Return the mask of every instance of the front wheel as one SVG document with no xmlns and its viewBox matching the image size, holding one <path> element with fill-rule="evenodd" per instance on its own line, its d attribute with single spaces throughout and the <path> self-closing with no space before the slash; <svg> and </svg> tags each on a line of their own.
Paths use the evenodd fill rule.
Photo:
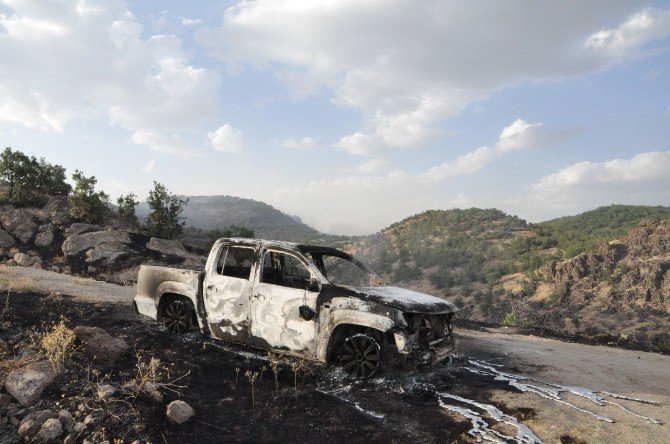
<svg viewBox="0 0 670 444">
<path fill-rule="evenodd" d="M 189 330 L 191 326 L 191 321 L 193 317 L 191 307 L 181 300 L 172 300 L 165 308 L 163 318 L 165 326 L 171 333 L 180 335 L 183 334 Z"/>
<path fill-rule="evenodd" d="M 353 377 L 360 379 L 366 379 L 374 375 L 379 369 L 381 362 L 381 347 L 378 341 L 369 335 L 360 333 L 352 336 L 346 339 L 341 347 L 339 361 L 344 371 Z"/>
</svg>

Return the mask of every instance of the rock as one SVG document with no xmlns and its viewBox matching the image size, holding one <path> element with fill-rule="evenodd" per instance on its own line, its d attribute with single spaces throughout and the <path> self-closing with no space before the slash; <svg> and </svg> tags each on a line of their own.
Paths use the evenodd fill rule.
<svg viewBox="0 0 670 444">
<path fill-rule="evenodd" d="M 124 244 L 130 244 L 131 242 L 128 232 L 121 230 L 107 230 L 105 231 L 98 231 L 81 234 L 74 234 L 67 237 L 62 245 L 62 250 L 66 257 L 75 256 L 85 251 L 103 244 L 114 242 Z"/>
<path fill-rule="evenodd" d="M 98 270 L 94 267 L 92 266 L 88 266 L 87 269 L 87 273 L 90 274 L 96 274 Z"/>
<path fill-rule="evenodd" d="M 60 267 L 56 266 L 52 266 L 51 265 L 50 270 L 57 273 L 60 273 L 61 271 Z"/>
<path fill-rule="evenodd" d="M 189 261 L 197 264 L 202 265 L 204 262 L 200 256 L 188 252 L 179 240 L 169 240 L 152 237 L 146 245 L 146 248 L 151 251 L 156 252 L 168 259 L 180 259 Z"/>
<path fill-rule="evenodd" d="M 39 430 L 39 425 L 35 424 L 35 421 L 31 419 L 24 419 L 20 424 L 17 433 L 22 437 L 28 440 L 34 436 Z"/>
<path fill-rule="evenodd" d="M 43 208 L 45 214 L 51 219 L 56 222 L 61 222 L 67 219 L 67 210 L 69 205 L 67 196 L 52 196 L 48 201 Z"/>
<path fill-rule="evenodd" d="M 91 264 L 101 262 L 105 264 L 113 264 L 122 259 L 123 259 L 132 254 L 137 254 L 137 252 L 131 249 L 126 245 L 120 242 L 106 242 L 91 249 L 86 252 L 86 263 Z"/>
<path fill-rule="evenodd" d="M 113 386 L 109 385 L 105 384 L 107 385 L 102 385 L 98 387 L 97 395 L 98 395 L 99 400 L 103 401 L 107 401 L 113 397 L 116 391 L 116 390 Z"/>
<path fill-rule="evenodd" d="M 75 444 L 77 435 L 74 433 L 70 433 L 70 434 L 66 436 L 67 437 L 63 440 L 63 444 Z"/>
<path fill-rule="evenodd" d="M 14 256 L 14 260 L 19 266 L 26 267 L 31 267 L 37 264 L 41 264 L 41 258 L 28 255 L 24 253 L 16 253 Z"/>
<path fill-rule="evenodd" d="M 57 419 L 59 415 L 55 413 L 48 410 L 47 410 L 40 412 L 35 418 L 35 422 L 41 426 L 45 422 L 50 419 Z"/>
<path fill-rule="evenodd" d="M 101 328 L 95 327 L 78 326 L 74 329 L 77 337 L 83 344 L 83 349 L 86 354 L 96 362 L 104 364 L 112 364 L 118 361 L 124 354 L 128 352 L 129 348 L 128 344 L 122 340 L 114 338 Z"/>
<path fill-rule="evenodd" d="M 15 209 L 13 210 L 4 211 L 0 217 L 4 229 L 18 239 L 23 243 L 27 243 L 31 240 L 37 229 L 37 224 L 33 220 L 33 215 L 25 209 Z"/>
<path fill-rule="evenodd" d="M 36 235 L 34 242 L 35 246 L 40 247 L 45 247 L 49 246 L 53 243 L 54 237 L 54 233 L 50 230 L 43 232 Z"/>
<path fill-rule="evenodd" d="M 36 263 L 34 264 L 33 264 L 31 268 L 38 269 L 43 269 L 43 267 L 41 263 Z"/>
<path fill-rule="evenodd" d="M 56 374 L 51 364 L 47 361 L 40 361 L 28 365 L 10 372 L 6 379 L 5 386 L 6 390 L 10 394 L 22 405 L 26 407 L 31 405 L 39 399 L 43 391 L 54 381 Z"/>
<path fill-rule="evenodd" d="M 12 247 L 16 245 L 16 241 L 13 236 L 10 235 L 7 231 L 3 230 L 0 229 L 0 248 L 8 248 Z"/>
<path fill-rule="evenodd" d="M 64 428 L 70 432 L 72 432 L 74 425 L 74 420 L 72 414 L 66 410 L 60 410 L 58 414 L 58 418 Z"/>
<path fill-rule="evenodd" d="M 163 396 L 158 389 L 157 386 L 150 382 L 148 382 L 144 384 L 144 390 L 154 401 L 159 403 L 164 401 L 163 400 Z"/>
<path fill-rule="evenodd" d="M 64 234 L 66 238 L 72 235 L 79 235 L 90 232 L 99 231 L 103 228 L 99 225 L 83 223 L 73 223 L 71 226 L 64 230 Z"/>
<path fill-rule="evenodd" d="M 75 424 L 73 428 L 74 432 L 75 433 L 79 433 L 85 428 L 85 424 L 82 422 L 78 422 L 76 423 Z"/>
<path fill-rule="evenodd" d="M 171 421 L 177 424 L 182 424 L 186 422 L 193 417 L 195 413 L 192 407 L 187 403 L 183 401 L 179 400 L 175 400 L 168 405 L 166 413 L 167 418 Z"/>
<path fill-rule="evenodd" d="M 4 415 L 10 402 L 11 402 L 11 398 L 9 395 L 2 393 L 4 394 L 0 394 L 0 416 Z"/>
<path fill-rule="evenodd" d="M 86 416 L 83 423 L 84 425 L 88 425 L 94 423 L 95 421 L 95 417 L 91 414 L 90 414 Z"/>
<path fill-rule="evenodd" d="M 55 418 L 52 418 L 45 421 L 42 425 L 38 432 L 34 437 L 33 442 L 44 443 L 54 442 L 58 438 L 63 434 L 62 426 L 59 420 Z"/>
</svg>

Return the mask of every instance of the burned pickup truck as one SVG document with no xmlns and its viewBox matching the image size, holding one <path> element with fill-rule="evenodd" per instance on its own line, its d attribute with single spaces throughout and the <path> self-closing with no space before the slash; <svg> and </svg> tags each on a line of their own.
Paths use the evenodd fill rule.
<svg viewBox="0 0 670 444">
<path fill-rule="evenodd" d="M 406 363 L 408 359 L 426 363 L 434 363 L 447 358 L 453 349 L 452 318 L 457 309 L 452 303 L 436 297 L 386 285 L 379 276 L 354 257 L 334 248 L 303 245 L 285 242 L 232 238 L 219 240 L 213 245 L 203 272 L 156 266 L 144 266 L 140 268 L 134 305 L 137 312 L 162 322 L 172 333 L 181 334 L 195 327 L 214 338 L 282 352 L 309 359 L 342 366 L 345 371 L 356 378 L 368 378 L 384 367 Z"/>
</svg>

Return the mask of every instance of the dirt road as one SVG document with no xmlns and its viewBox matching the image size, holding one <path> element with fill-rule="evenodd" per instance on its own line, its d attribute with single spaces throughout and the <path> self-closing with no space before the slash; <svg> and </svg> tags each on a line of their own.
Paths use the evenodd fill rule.
<svg viewBox="0 0 670 444">
<path fill-rule="evenodd" d="M 310 386 L 309 397 L 324 397 L 362 417 L 368 424 L 360 439 L 392 435 L 400 441 L 435 442 L 470 439 L 478 437 L 482 439 L 504 439 L 520 442 L 600 442 L 657 443 L 668 442 L 670 431 L 670 357 L 656 354 L 562 342 L 556 340 L 519 335 L 460 329 L 458 336 L 461 357 L 449 366 L 435 370 L 375 378 L 370 381 L 352 383 L 343 380 L 336 370 L 327 372 Z M 135 317 L 129 307 L 135 289 L 45 271 L 13 267 L 0 267 L 0 281 L 4 287 L 9 283 L 39 292 L 68 294 L 85 303 L 110 303 L 125 309 L 112 309 L 116 316 L 132 319 L 134 323 L 155 325 Z M 236 351 L 234 347 L 204 341 L 216 348 L 218 353 L 250 355 L 245 351 Z M 342 429 L 336 429 L 327 438 L 344 437 Z M 659 403 L 640 402 L 623 397 L 651 401 Z M 205 383 L 192 379 L 193 384 Z"/>
</svg>

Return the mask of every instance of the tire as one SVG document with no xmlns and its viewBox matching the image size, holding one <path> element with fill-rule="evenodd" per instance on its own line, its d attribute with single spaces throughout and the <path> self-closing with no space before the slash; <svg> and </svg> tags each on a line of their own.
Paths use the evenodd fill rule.
<svg viewBox="0 0 670 444">
<path fill-rule="evenodd" d="M 193 311 L 190 305 L 182 300 L 174 299 L 166 305 L 163 311 L 163 322 L 166 328 L 172 333 L 178 335 L 184 334 L 190 330 L 192 323 L 193 315 Z"/>
<path fill-rule="evenodd" d="M 371 377 L 382 367 L 382 349 L 378 340 L 368 334 L 359 333 L 347 338 L 340 347 L 339 362 L 345 372 L 351 376 L 358 379 L 366 379 Z"/>
</svg>

